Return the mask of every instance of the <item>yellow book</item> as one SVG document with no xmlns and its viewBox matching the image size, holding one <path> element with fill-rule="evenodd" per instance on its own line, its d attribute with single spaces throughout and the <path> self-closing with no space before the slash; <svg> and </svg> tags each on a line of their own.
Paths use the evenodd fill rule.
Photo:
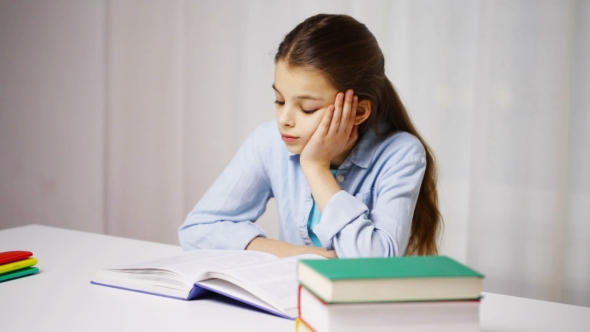
<svg viewBox="0 0 590 332">
<path fill-rule="evenodd" d="M 295 331 L 298 332 L 314 332 L 314 330 L 310 327 L 302 320 L 300 318 L 296 318 L 295 323 Z"/>
<path fill-rule="evenodd" d="M 18 261 L 9 263 L 8 264 L 0 265 L 0 274 L 1 274 L 33 266 L 39 261 L 35 258 L 29 258 L 22 260 Z"/>
</svg>

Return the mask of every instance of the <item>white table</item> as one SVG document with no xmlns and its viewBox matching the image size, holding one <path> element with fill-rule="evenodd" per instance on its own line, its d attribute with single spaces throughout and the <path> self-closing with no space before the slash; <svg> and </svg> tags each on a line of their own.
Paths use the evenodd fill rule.
<svg viewBox="0 0 590 332">
<path fill-rule="evenodd" d="M 23 250 L 32 251 L 39 262 L 36 266 L 42 271 L 37 275 L 0 283 L 0 330 L 5 331 L 214 331 L 294 331 L 294 322 L 234 305 L 218 297 L 193 301 L 183 301 L 108 288 L 89 284 L 90 280 L 98 269 L 181 252 L 181 247 L 36 225 L 0 230 L 0 251 Z M 482 331 L 590 331 L 590 308 L 521 298 L 489 293 L 484 293 L 481 308 L 481 321 Z"/>
</svg>

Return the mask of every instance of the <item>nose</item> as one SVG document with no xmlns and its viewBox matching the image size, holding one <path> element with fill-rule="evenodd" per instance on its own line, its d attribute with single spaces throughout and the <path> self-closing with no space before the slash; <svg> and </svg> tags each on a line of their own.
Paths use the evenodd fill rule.
<svg viewBox="0 0 590 332">
<path fill-rule="evenodd" d="M 281 127 L 289 128 L 294 127 L 295 123 L 293 113 L 290 109 L 290 108 L 285 105 L 284 106 L 280 108 L 277 112 L 277 119 Z"/>
</svg>

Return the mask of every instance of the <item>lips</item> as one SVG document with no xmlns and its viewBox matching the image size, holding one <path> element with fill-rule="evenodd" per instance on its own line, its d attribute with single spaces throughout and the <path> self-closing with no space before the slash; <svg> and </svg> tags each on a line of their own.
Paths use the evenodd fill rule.
<svg viewBox="0 0 590 332">
<path fill-rule="evenodd" d="M 283 134 L 281 132 L 281 137 L 284 142 L 289 143 L 296 141 L 299 137 L 297 137 L 289 135 Z"/>
</svg>

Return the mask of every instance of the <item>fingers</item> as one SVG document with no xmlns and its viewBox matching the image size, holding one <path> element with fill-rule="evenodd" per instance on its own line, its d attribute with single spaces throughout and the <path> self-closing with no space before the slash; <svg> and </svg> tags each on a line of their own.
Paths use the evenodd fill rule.
<svg viewBox="0 0 590 332">
<path fill-rule="evenodd" d="M 354 92 L 351 88 L 345 92 L 344 103 L 342 111 L 342 116 L 339 125 L 340 130 L 343 131 L 347 131 L 345 130 L 349 127 L 348 125 L 351 112 L 352 114 L 352 109 L 354 97 Z"/>
<path fill-rule="evenodd" d="M 330 126 L 329 134 L 330 134 L 334 135 L 338 133 L 341 121 L 342 116 L 342 112 L 344 101 L 344 94 L 342 93 L 338 93 L 336 97 L 336 98 L 334 106 L 334 111 L 331 125 Z"/>
<path fill-rule="evenodd" d="M 337 94 L 334 106 L 335 106 L 334 114 L 329 132 L 331 134 L 336 134 L 340 133 L 347 136 L 350 134 L 356 113 L 356 109 L 358 105 L 358 97 L 354 95 L 353 89 L 349 89 L 343 93 L 342 92 Z"/>
<path fill-rule="evenodd" d="M 344 124 L 345 135 L 349 136 L 353 128 L 356 116 L 358 105 L 358 96 L 354 95 L 353 98 L 351 108 L 349 113 L 347 116 L 347 121 L 348 122 Z"/>
<path fill-rule="evenodd" d="M 332 104 L 331 107 L 330 105 L 322 118 L 322 119 L 318 127 L 314 133 L 315 134 L 316 133 L 323 136 L 327 135 L 330 129 L 331 129 L 331 125 L 333 121 L 333 117 L 335 112 L 335 108 Z"/>
</svg>

